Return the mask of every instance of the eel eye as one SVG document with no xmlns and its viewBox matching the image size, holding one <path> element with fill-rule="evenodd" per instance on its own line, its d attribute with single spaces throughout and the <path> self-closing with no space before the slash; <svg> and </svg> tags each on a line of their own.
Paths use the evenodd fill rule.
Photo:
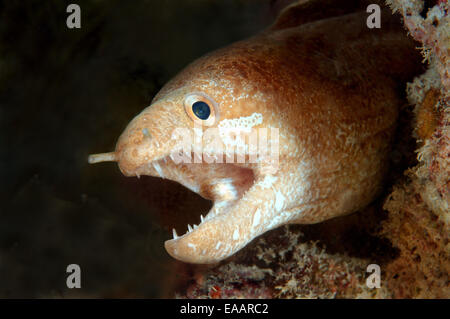
<svg viewBox="0 0 450 319">
<path fill-rule="evenodd" d="M 209 117 L 211 112 L 208 104 L 202 101 L 197 101 L 199 102 L 195 102 L 192 106 L 192 110 L 195 115 L 200 119 L 203 120 L 207 120 Z"/>
<path fill-rule="evenodd" d="M 188 116 L 197 124 L 201 125 L 210 126 L 214 125 L 218 121 L 219 117 L 219 113 L 218 104 L 212 99 L 207 95 L 201 92 L 196 92 L 198 93 L 193 93 L 186 96 L 184 103 L 185 110 Z"/>
</svg>

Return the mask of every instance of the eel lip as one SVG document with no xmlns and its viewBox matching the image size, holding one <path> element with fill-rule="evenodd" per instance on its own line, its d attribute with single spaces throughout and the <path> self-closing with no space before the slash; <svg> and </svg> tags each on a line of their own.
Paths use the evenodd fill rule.
<svg viewBox="0 0 450 319">
<path fill-rule="evenodd" d="M 164 245 L 166 250 L 170 256 L 178 260 L 189 263 L 212 263 L 216 260 L 212 260 L 210 257 L 206 258 L 201 258 L 200 254 L 202 249 L 203 255 L 206 251 L 201 242 L 199 243 L 199 238 L 191 238 L 190 231 L 179 238 L 174 230 L 174 239 L 169 240 L 165 241 Z"/>
<path fill-rule="evenodd" d="M 190 229 L 187 233 L 179 237 L 174 233 L 174 239 L 165 241 L 165 248 L 169 255 L 178 260 L 189 263 L 202 264 L 207 264 L 216 263 L 226 258 L 244 246 L 247 242 L 246 236 L 235 236 L 235 239 L 231 234 L 236 228 L 235 222 L 232 217 L 220 215 L 212 218 L 202 223 L 194 229 Z M 226 214 L 235 215 L 230 212 Z"/>
<path fill-rule="evenodd" d="M 198 258 L 193 258 L 192 254 L 180 254 L 179 252 L 177 240 L 171 239 L 173 240 L 169 240 L 165 241 L 164 246 L 168 254 L 175 259 L 185 262 L 190 263 L 198 263 Z M 205 263 L 209 263 L 206 260 Z"/>
<path fill-rule="evenodd" d="M 213 229 L 214 227 L 213 223 L 204 222 L 194 229 L 188 226 L 188 232 L 180 237 L 177 236 L 174 229 L 174 238 L 165 242 L 164 244 L 165 248 L 169 255 L 176 259 L 184 262 L 205 264 L 217 262 L 220 258 L 218 258 L 211 248 L 211 239 L 214 239 Z"/>
</svg>

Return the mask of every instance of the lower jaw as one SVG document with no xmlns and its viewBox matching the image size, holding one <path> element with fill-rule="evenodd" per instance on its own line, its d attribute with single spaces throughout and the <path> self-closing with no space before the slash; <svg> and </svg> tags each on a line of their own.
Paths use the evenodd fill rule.
<svg viewBox="0 0 450 319">
<path fill-rule="evenodd" d="M 177 259 L 188 262 L 195 263 L 208 263 L 217 262 L 217 259 L 197 256 L 176 255 L 177 247 L 188 235 L 192 235 L 196 232 L 203 230 L 197 228 L 201 228 L 204 222 L 209 222 L 217 219 L 226 218 L 226 216 L 238 201 L 242 198 L 245 193 L 255 183 L 255 175 L 252 169 L 235 165 L 230 163 L 203 164 L 177 164 L 167 158 L 143 165 L 136 171 L 136 175 L 148 175 L 172 180 L 181 184 L 185 187 L 205 198 L 215 200 L 213 205 L 209 212 L 204 216 L 197 216 L 197 220 L 203 221 L 198 226 L 194 224 L 190 225 L 186 225 L 187 232 L 180 236 L 173 230 L 173 235 L 174 239 L 166 241 L 165 245 L 170 255 Z M 205 193 L 202 188 L 212 188 L 212 185 L 206 184 L 203 187 L 197 186 L 201 183 L 195 183 L 195 179 L 202 181 L 216 181 L 222 179 L 230 179 L 233 187 L 236 191 L 236 196 L 231 200 L 225 200 L 219 196 L 215 196 L 214 191 L 208 190 Z M 204 165 L 221 165 L 214 168 L 213 166 L 205 168 Z M 194 176 L 192 184 L 189 179 L 190 176 Z M 212 223 L 216 224 L 221 221 L 215 221 Z M 218 174 L 213 174 L 216 170 Z M 184 165 L 184 167 L 179 166 Z M 210 184 L 217 185 L 213 183 Z"/>
</svg>

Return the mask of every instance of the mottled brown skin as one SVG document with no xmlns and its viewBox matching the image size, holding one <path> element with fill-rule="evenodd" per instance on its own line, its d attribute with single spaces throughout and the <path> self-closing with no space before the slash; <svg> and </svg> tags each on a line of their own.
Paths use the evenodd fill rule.
<svg viewBox="0 0 450 319">
<path fill-rule="evenodd" d="M 380 190 L 387 167 L 387 159 L 405 82 L 418 72 L 420 57 L 394 17 L 388 14 L 383 17 L 381 29 L 368 29 L 366 23 L 367 13 L 361 12 L 312 22 L 298 26 L 299 21 L 290 18 L 288 9 L 273 26 L 255 37 L 231 45 L 211 53 L 195 61 L 173 79 L 158 93 L 151 105 L 132 121 L 119 139 L 112 159 L 118 161 L 122 172 L 129 176 L 146 174 L 175 180 L 217 203 L 226 203 L 226 208 L 217 208 L 211 218 L 199 225 L 198 229 L 166 242 L 166 249 L 173 257 L 187 262 L 200 263 L 216 262 L 233 254 L 258 235 L 286 223 L 315 223 L 358 210 L 373 200 Z M 262 115 L 263 121 L 258 127 L 274 127 L 280 130 L 279 170 L 273 176 L 263 172 L 259 164 L 203 164 L 181 165 L 165 160 L 178 146 L 170 137 L 174 127 L 192 127 L 193 123 L 182 107 L 186 93 L 201 91 L 216 101 L 220 108 L 220 120 L 237 118 L 257 113 Z M 229 176 L 238 196 L 230 198 L 214 189 L 214 182 Z M 149 163 L 157 163 L 164 174 L 152 167 Z M 273 183 L 266 187 L 264 182 L 273 178 Z M 146 128 L 148 136 L 142 132 Z"/>
</svg>

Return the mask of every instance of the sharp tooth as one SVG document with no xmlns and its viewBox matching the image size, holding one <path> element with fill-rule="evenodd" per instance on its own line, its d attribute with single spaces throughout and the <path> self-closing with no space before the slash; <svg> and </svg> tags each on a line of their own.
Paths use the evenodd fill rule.
<svg viewBox="0 0 450 319">
<path fill-rule="evenodd" d="M 190 224 L 188 224 L 188 231 L 191 232 L 193 230 Z"/>
<path fill-rule="evenodd" d="M 204 218 L 202 214 L 200 216 L 201 223 L 203 223 L 204 222 Z"/>
<path fill-rule="evenodd" d="M 202 154 L 198 152 L 194 152 L 194 163 L 201 163 L 202 161 Z"/>
<path fill-rule="evenodd" d="M 160 176 L 160 177 L 164 179 L 165 177 L 161 168 L 158 163 L 154 162 L 156 163 L 152 163 L 152 164 L 154 168 Z"/>
<path fill-rule="evenodd" d="M 195 224 L 193 224 L 193 229 L 197 229 L 199 227 Z"/>
<path fill-rule="evenodd" d="M 177 239 L 178 237 L 178 236 L 175 229 L 173 227 L 173 239 Z"/>
</svg>

